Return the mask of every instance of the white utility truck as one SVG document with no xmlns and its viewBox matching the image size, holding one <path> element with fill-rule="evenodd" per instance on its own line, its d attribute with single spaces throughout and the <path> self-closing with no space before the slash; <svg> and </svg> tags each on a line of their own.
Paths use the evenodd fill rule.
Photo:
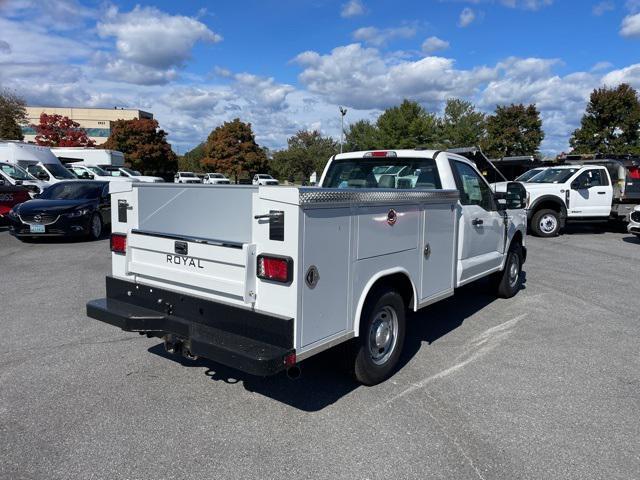
<svg viewBox="0 0 640 480">
<path fill-rule="evenodd" d="M 178 171 L 174 176 L 174 183 L 185 184 L 200 184 L 204 182 L 199 177 L 195 173 L 191 172 Z"/>
<path fill-rule="evenodd" d="M 591 223 L 606 222 L 611 220 L 628 221 L 629 215 L 636 205 L 632 203 L 619 203 L 619 195 L 615 194 L 608 168 L 601 165 L 579 165 L 575 164 L 550 167 L 539 173 L 524 183 L 528 196 L 528 217 L 533 234 L 542 237 L 550 237 L 558 235 L 561 229 L 569 222 Z"/>
<path fill-rule="evenodd" d="M 526 222 L 524 189 L 520 183 L 505 183 L 503 192 L 494 193 L 472 162 L 457 154 L 430 150 L 399 150 L 347 153 L 334 156 L 328 164 L 317 187 L 227 186 L 125 183 L 110 183 L 112 198 L 112 274 L 106 278 L 106 297 L 87 303 L 87 315 L 129 331 L 163 338 L 168 351 L 191 358 L 201 356 L 255 375 L 270 375 L 296 366 L 297 362 L 345 341 L 356 380 L 372 386 L 392 375 L 402 350 L 405 334 L 405 310 L 414 311 L 452 295 L 457 287 L 490 276 L 500 297 L 511 297 L 521 288 L 521 267 L 526 259 L 525 236 Z"/>
</svg>

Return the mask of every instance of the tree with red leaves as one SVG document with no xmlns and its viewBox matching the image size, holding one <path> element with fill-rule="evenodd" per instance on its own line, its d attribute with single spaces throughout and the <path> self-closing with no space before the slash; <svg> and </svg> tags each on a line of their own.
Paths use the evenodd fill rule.
<svg viewBox="0 0 640 480">
<path fill-rule="evenodd" d="M 55 114 L 49 115 L 43 112 L 40 116 L 40 124 L 31 126 L 36 130 L 36 135 L 35 140 L 38 145 L 52 147 L 91 147 L 95 146 L 95 142 L 88 138 L 86 131 L 80 127 L 78 123 L 65 116 Z"/>
</svg>

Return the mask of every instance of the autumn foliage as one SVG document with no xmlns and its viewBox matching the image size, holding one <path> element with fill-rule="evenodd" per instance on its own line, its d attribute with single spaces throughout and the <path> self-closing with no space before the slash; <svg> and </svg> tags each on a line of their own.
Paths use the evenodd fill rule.
<svg viewBox="0 0 640 480">
<path fill-rule="evenodd" d="M 251 176 L 256 173 L 264 173 L 268 167 L 267 158 L 265 152 L 256 142 L 250 123 L 243 123 L 238 118 L 230 122 L 226 122 L 212 131 L 205 144 L 204 151 L 205 155 L 201 162 L 202 166 L 208 171 L 225 173 L 233 177 L 236 182 L 242 177 Z"/>
<path fill-rule="evenodd" d="M 51 147 L 91 147 L 95 145 L 94 141 L 89 139 L 85 130 L 81 128 L 79 124 L 65 116 L 54 114 L 50 115 L 42 113 L 39 120 L 40 124 L 31 126 L 36 130 L 35 142 L 39 145 Z"/>
<path fill-rule="evenodd" d="M 166 139 L 167 134 L 164 130 L 160 129 L 157 121 L 152 119 L 135 119 L 131 120 L 118 120 L 111 123 L 111 132 L 107 141 L 100 148 L 120 151 L 124 153 L 126 162 L 130 164 L 133 169 L 141 171 L 147 174 L 153 174 L 163 176 L 171 175 L 177 170 L 177 158 Z"/>
</svg>

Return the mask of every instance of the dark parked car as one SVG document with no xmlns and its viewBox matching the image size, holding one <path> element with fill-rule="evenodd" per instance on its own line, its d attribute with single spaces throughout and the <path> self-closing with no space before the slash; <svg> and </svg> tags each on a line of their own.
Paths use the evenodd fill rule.
<svg viewBox="0 0 640 480">
<path fill-rule="evenodd" d="M 110 208 L 109 183 L 98 181 L 83 181 L 76 180 L 59 182 L 46 188 L 38 197 L 15 206 L 9 213 L 8 217 L 11 222 L 10 233 L 17 237 L 60 236 L 86 236 L 93 239 L 97 239 L 101 236 L 105 226 L 110 225 Z"/>
</svg>

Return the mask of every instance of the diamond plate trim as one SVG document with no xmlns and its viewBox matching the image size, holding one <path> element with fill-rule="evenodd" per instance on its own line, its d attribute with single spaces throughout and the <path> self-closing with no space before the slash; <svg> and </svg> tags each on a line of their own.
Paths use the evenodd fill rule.
<svg viewBox="0 0 640 480">
<path fill-rule="evenodd" d="M 302 207 L 341 204 L 378 204 L 401 203 L 437 203 L 445 201 L 453 201 L 458 200 L 459 194 L 457 190 L 389 190 L 369 189 L 363 190 L 327 189 L 300 189 L 299 196 L 299 202 Z"/>
</svg>

